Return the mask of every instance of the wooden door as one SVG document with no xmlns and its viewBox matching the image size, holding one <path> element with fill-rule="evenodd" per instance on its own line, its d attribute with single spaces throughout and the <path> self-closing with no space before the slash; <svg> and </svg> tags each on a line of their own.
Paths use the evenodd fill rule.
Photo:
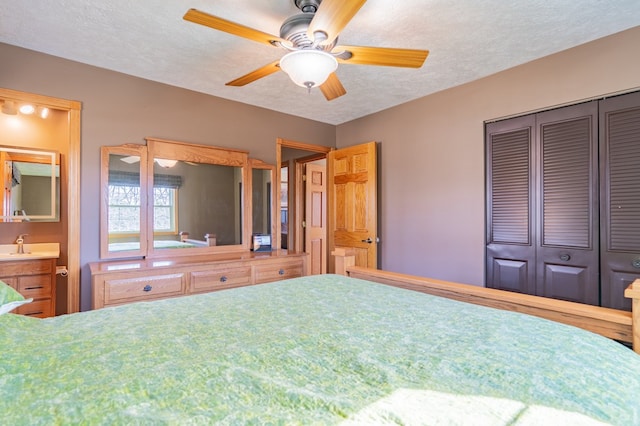
<svg viewBox="0 0 640 426">
<path fill-rule="evenodd" d="M 328 154 L 328 172 L 329 194 L 328 200 L 329 224 L 329 253 L 336 248 L 343 248 L 352 249 L 356 256 L 356 265 L 377 269 L 377 247 L 378 243 L 377 226 L 377 173 L 376 142 L 370 142 L 364 144 L 333 151 Z M 333 256 L 330 256 L 329 271 L 334 271 Z"/>
<path fill-rule="evenodd" d="M 600 107 L 600 129 L 601 223 L 601 306 L 619 309 L 631 310 L 631 300 L 624 297 L 624 289 L 640 275 L 640 92 L 602 100 Z"/>
<path fill-rule="evenodd" d="M 600 298 L 599 291 L 598 166 L 597 135 L 597 102 L 594 101 L 537 114 L 537 182 L 539 189 L 537 193 L 537 249 L 536 295 L 594 305 L 599 305 Z"/>
<path fill-rule="evenodd" d="M 486 128 L 487 176 L 487 234 L 486 261 L 487 287 L 535 295 L 535 283 L 536 259 L 534 226 L 535 220 L 534 195 L 536 190 L 533 177 L 533 146 L 535 135 L 535 120 L 533 116 L 529 116 L 487 124 Z"/>
<path fill-rule="evenodd" d="M 309 256 L 309 260 L 308 271 L 310 275 L 323 274 L 327 272 L 327 235 L 326 212 L 326 166 L 309 163 L 305 168 L 305 251 Z"/>
</svg>

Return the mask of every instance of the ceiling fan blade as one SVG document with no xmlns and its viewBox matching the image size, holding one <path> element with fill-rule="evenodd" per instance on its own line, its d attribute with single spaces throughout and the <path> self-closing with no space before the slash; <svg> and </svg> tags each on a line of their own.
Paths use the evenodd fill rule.
<svg viewBox="0 0 640 426">
<path fill-rule="evenodd" d="M 264 77 L 276 72 L 280 69 L 279 64 L 279 60 L 278 60 L 271 63 L 249 73 L 225 84 L 228 86 L 243 86 Z"/>
<path fill-rule="evenodd" d="M 327 39 L 322 41 L 320 45 L 330 45 L 344 28 L 364 4 L 367 0 L 323 0 L 316 12 L 309 26 L 307 33 L 311 40 L 315 39 L 314 33 L 319 31 L 326 33 Z"/>
<path fill-rule="evenodd" d="M 327 100 L 330 101 L 345 94 L 346 94 L 346 90 L 341 83 L 335 72 L 330 74 L 327 80 L 320 87 L 320 89 L 324 95 Z"/>
<path fill-rule="evenodd" d="M 285 40 L 277 36 L 270 34 L 226 20 L 192 8 L 187 11 L 182 19 L 192 22 L 247 39 L 267 44 L 272 45 L 276 42 L 287 44 Z"/>
<path fill-rule="evenodd" d="M 352 56 L 349 58 L 337 56 L 337 60 L 342 63 L 349 64 L 355 64 L 419 68 L 421 67 L 429 54 L 429 50 L 421 50 L 356 46 L 336 46 L 333 50 L 333 54 L 341 51 L 350 52 Z"/>
</svg>

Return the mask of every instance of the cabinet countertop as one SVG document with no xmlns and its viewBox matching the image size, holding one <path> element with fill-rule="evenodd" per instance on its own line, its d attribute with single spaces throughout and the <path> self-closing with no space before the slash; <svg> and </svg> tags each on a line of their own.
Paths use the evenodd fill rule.
<svg viewBox="0 0 640 426">
<path fill-rule="evenodd" d="M 263 259 L 280 258 L 306 256 L 306 253 L 300 253 L 283 250 L 274 250 L 270 252 L 238 252 L 189 256 L 182 257 L 160 258 L 131 259 L 98 261 L 90 263 L 91 275 L 97 275 L 122 271 L 149 270 L 184 266 L 211 263 L 240 261 L 252 259 L 256 260 Z"/>
</svg>

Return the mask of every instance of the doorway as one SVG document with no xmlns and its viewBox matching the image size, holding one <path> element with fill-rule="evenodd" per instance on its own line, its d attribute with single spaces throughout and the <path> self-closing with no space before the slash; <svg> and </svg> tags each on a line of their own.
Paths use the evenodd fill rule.
<svg viewBox="0 0 640 426">
<path fill-rule="evenodd" d="M 30 104 L 48 108 L 66 114 L 68 118 L 67 123 L 60 131 L 66 133 L 60 136 L 65 140 L 67 150 L 66 157 L 62 159 L 62 165 L 65 169 L 67 178 L 61 182 L 66 192 L 66 206 L 61 210 L 66 212 L 61 218 L 65 232 L 63 237 L 67 241 L 60 241 L 61 248 L 66 247 L 66 253 L 61 252 L 61 257 L 59 261 L 66 263 L 68 274 L 66 281 L 66 306 L 61 306 L 55 310 L 57 314 L 78 312 L 80 305 L 80 202 L 79 198 L 80 190 L 80 120 L 81 102 L 73 101 L 13 90 L 0 88 L 0 99 L 18 104 Z M 20 224 L 6 223 L 1 226 L 8 227 L 22 226 Z M 17 232 L 7 231 L 13 235 Z"/>
<path fill-rule="evenodd" d="M 326 155 L 334 148 L 281 139 L 277 139 L 277 146 L 276 150 L 277 164 L 276 170 L 277 192 L 276 199 L 281 201 L 278 210 L 281 218 L 277 222 L 278 228 L 276 235 L 276 246 L 285 249 L 297 252 L 304 252 L 310 255 L 308 269 L 311 274 L 327 273 L 327 248 L 326 237 L 319 237 L 313 225 L 319 223 L 323 224 L 326 232 L 326 197 L 314 196 L 313 190 L 309 195 L 306 190 L 314 179 L 304 182 L 307 165 L 313 165 L 324 171 L 326 177 Z M 320 200 L 320 204 L 314 202 Z"/>
</svg>

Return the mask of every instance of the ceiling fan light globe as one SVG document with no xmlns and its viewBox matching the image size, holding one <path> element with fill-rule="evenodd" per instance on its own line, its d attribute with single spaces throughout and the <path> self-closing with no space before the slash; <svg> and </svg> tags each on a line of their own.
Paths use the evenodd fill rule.
<svg viewBox="0 0 640 426">
<path fill-rule="evenodd" d="M 298 50 L 287 54 L 280 59 L 280 68 L 289 75 L 291 79 L 295 84 L 308 89 L 322 85 L 326 81 L 330 74 L 336 70 L 338 65 L 337 61 L 331 54 L 318 50 Z"/>
</svg>

